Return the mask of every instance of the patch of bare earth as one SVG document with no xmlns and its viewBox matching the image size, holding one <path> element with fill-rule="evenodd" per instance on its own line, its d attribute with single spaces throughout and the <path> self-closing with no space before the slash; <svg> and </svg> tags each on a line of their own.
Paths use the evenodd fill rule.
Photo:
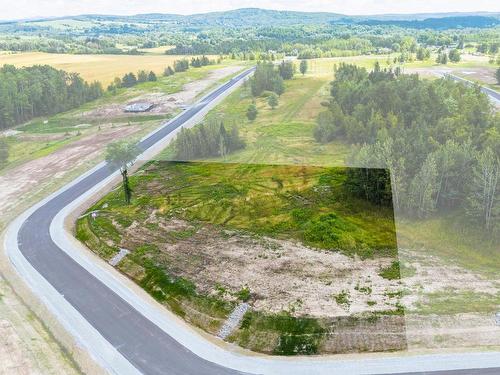
<svg viewBox="0 0 500 375">
<path fill-rule="evenodd" d="M 437 257 L 423 253 L 405 249 L 400 251 L 400 259 L 404 259 L 404 264 L 414 271 L 407 275 L 403 272 L 403 281 L 405 292 L 402 302 L 404 306 L 408 308 L 405 315 L 408 344 L 409 348 L 459 348 L 500 347 L 500 328 L 495 324 L 494 311 L 488 313 L 480 312 L 469 312 L 467 297 L 460 296 L 477 293 L 483 296 L 489 295 L 495 300 L 500 292 L 500 278 L 486 277 L 456 265 L 446 264 Z M 445 293 L 463 300 L 463 313 L 452 314 L 432 313 L 420 314 L 417 306 L 431 302 L 433 297 L 437 293 Z M 446 308 L 446 298 L 440 302 Z"/>
<path fill-rule="evenodd" d="M 62 178 L 68 171 L 72 170 L 97 157 L 108 143 L 127 137 L 139 131 L 140 126 L 126 126 L 118 128 L 111 128 L 92 134 L 63 147 L 51 154 L 25 163 L 17 167 L 7 171 L 0 176 L 0 211 L 6 213 L 19 203 L 26 194 L 34 194 L 38 191 L 44 188 L 44 182 L 48 180 L 52 182 L 56 179 Z"/>
<path fill-rule="evenodd" d="M 259 238 L 243 232 L 222 230 L 209 225 L 195 226 L 178 219 L 168 220 L 152 213 L 146 223 L 135 223 L 123 231 L 124 235 L 120 246 L 129 249 L 133 249 L 145 243 L 154 243 L 161 251 L 161 261 L 167 263 L 171 274 L 184 277 L 194 282 L 200 292 L 209 294 L 217 293 L 216 285 L 221 285 L 231 292 L 236 292 L 245 287 L 249 288 L 252 295 L 252 305 L 254 309 L 270 312 L 288 311 L 294 315 L 306 315 L 320 317 L 342 316 L 369 311 L 381 311 L 395 309 L 396 298 L 389 296 L 400 289 L 399 280 L 387 280 L 379 276 L 380 269 L 392 263 L 390 258 L 363 260 L 346 256 L 337 252 L 323 251 L 309 248 L 300 243 L 268 238 Z M 346 292 L 350 302 L 339 304 L 336 300 L 335 296 Z"/>
<path fill-rule="evenodd" d="M 44 157 L 24 163 L 3 173 L 0 177 L 0 229 L 23 210 L 27 208 L 33 198 L 46 194 L 46 190 L 52 190 L 66 181 L 71 172 L 81 169 L 98 158 L 107 144 L 113 141 L 126 138 L 138 133 L 142 130 L 141 126 L 130 125 L 116 128 L 104 126 L 102 130 L 79 139 Z M 44 329 L 42 325 L 29 311 L 0 277 L 0 374 L 72 374 L 77 372 L 63 355 L 59 347 Z M 195 99 L 197 95 L 221 78 L 240 69 L 238 66 L 213 71 L 206 79 L 185 86 L 184 90 L 194 90 L 194 92 L 180 93 L 172 96 L 177 103 Z M 48 135 L 22 134 L 15 130 L 3 131 L 0 136 L 9 136 L 16 135 L 24 140 L 43 141 L 52 141 L 62 139 L 66 136 L 59 134 Z M 97 111 L 94 115 L 105 117 L 124 113 L 122 105 L 109 112 L 105 107 Z M 161 98 L 161 100 L 170 103 L 173 99 Z M 167 113 L 171 107 L 167 105 L 164 109 Z"/>
<path fill-rule="evenodd" d="M 295 316 L 309 316 L 321 318 L 338 318 L 358 313 L 394 310 L 399 302 L 405 307 L 405 330 L 397 319 L 389 319 L 378 322 L 379 326 L 361 322 L 348 329 L 339 320 L 332 320 L 342 325 L 342 329 L 335 329 L 327 343 L 335 347 L 325 348 L 325 352 L 344 352 L 361 348 L 371 342 L 368 336 L 385 337 L 381 332 L 396 323 L 398 335 L 392 335 L 400 341 L 400 333 L 405 331 L 409 349 L 498 347 L 500 343 L 500 331 L 495 324 L 493 315 L 484 313 L 436 314 L 419 315 L 417 306 L 427 302 L 430 295 L 441 292 L 466 293 L 472 291 L 494 295 L 499 292 L 500 280 L 491 280 L 457 266 L 445 264 L 437 258 L 423 254 L 412 253 L 410 258 L 408 250 L 403 250 L 399 257 L 404 265 L 402 280 L 388 280 L 379 276 L 380 270 L 390 264 L 392 259 L 362 259 L 349 257 L 340 253 L 309 248 L 297 242 L 258 237 L 239 231 L 231 231 L 208 225 L 193 224 L 176 218 L 165 218 L 153 211 L 144 223 L 135 222 L 127 228 L 121 228 L 117 222 L 112 223 L 124 234 L 120 246 L 132 250 L 143 244 L 154 244 L 161 250 L 154 260 L 166 265 L 173 275 L 185 277 L 193 282 L 201 293 L 215 294 L 220 293 L 220 285 L 228 291 L 224 296 L 228 299 L 234 299 L 233 293 L 247 286 L 251 293 L 250 303 L 253 309 L 268 312 L 288 311 Z M 349 301 L 346 305 L 337 301 L 335 297 L 345 292 Z M 402 347 L 398 345 L 381 345 L 390 348 Z M 140 277 L 141 270 L 134 269 L 135 275 Z M 372 343 L 375 350 L 381 350 L 378 344 Z M 404 295 L 398 299 L 398 292 Z"/>
<path fill-rule="evenodd" d="M 26 307 L 21 303 L 7 284 L 0 278 L 0 374 L 18 375 L 51 374 L 75 374 L 79 373 L 62 353 L 59 347 L 49 335 L 42 325 L 34 318 Z"/>
<path fill-rule="evenodd" d="M 208 75 L 204 78 L 190 82 L 184 85 L 182 90 L 176 93 L 170 94 L 159 92 L 140 93 L 128 100 L 127 104 L 119 103 L 112 103 L 84 113 L 80 114 L 81 116 L 94 118 L 124 116 L 124 105 L 141 102 L 153 103 L 153 108 L 146 113 L 153 114 L 169 114 L 183 106 L 192 104 L 199 95 L 221 79 L 242 70 L 242 66 L 229 66 L 208 72 Z M 144 115 L 144 113 L 127 113 L 126 116 L 139 116 Z"/>
</svg>

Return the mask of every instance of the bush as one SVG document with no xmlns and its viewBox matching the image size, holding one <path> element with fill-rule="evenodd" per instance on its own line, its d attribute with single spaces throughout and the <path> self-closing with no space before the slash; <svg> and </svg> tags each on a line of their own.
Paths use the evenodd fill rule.
<svg viewBox="0 0 500 375">
<path fill-rule="evenodd" d="M 390 266 L 382 269 L 379 273 L 380 276 L 384 278 L 389 280 L 393 280 L 400 279 L 401 275 L 400 270 L 400 265 L 398 261 L 393 261 Z"/>
<path fill-rule="evenodd" d="M 258 114 L 258 111 L 255 105 L 256 104 L 252 104 L 248 106 L 246 114 L 248 120 L 253 121 L 255 120 Z"/>
</svg>

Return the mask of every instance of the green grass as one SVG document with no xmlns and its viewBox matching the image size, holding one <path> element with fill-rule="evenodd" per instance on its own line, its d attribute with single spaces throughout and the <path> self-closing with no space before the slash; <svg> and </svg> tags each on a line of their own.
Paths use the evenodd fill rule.
<svg viewBox="0 0 500 375">
<path fill-rule="evenodd" d="M 401 220 L 398 224 L 398 230 L 400 246 L 423 250 L 438 256 L 448 263 L 458 265 L 468 269 L 488 275 L 497 275 L 500 268 L 500 259 L 498 255 L 498 244 L 500 240 L 500 233 L 486 235 L 475 226 L 470 224 L 460 211 L 455 211 L 443 217 L 435 217 L 423 220 Z"/>
<path fill-rule="evenodd" d="M 382 277 L 389 280 L 396 280 L 401 278 L 401 276 L 400 265 L 398 261 L 393 261 L 390 266 L 387 267 L 382 269 L 379 274 Z"/>
<path fill-rule="evenodd" d="M 269 107 L 266 98 L 256 98 L 256 105 L 259 112 L 256 121 L 249 121 L 246 117 L 246 110 L 253 100 L 246 85 L 235 91 L 222 103 L 210 112 L 208 116 L 222 118 L 228 125 L 237 124 L 239 128 L 241 137 L 246 141 L 246 148 L 226 156 L 224 161 L 238 163 L 293 164 L 299 164 L 337 166 L 344 165 L 345 160 L 349 153 L 349 147 L 340 141 L 325 145 L 318 144 L 313 137 L 313 132 L 318 111 L 322 110 L 321 102 L 327 98 L 330 77 L 297 76 L 292 80 L 286 81 L 286 92 L 279 98 L 280 105 L 274 110 Z M 162 153 L 159 159 L 164 160 L 172 160 L 174 153 L 171 146 Z M 221 159 L 210 159 L 216 161 Z"/>
<path fill-rule="evenodd" d="M 430 314 L 449 315 L 469 313 L 483 313 L 492 314 L 498 311 L 500 307 L 500 293 L 493 295 L 474 290 L 457 292 L 453 290 L 430 293 L 425 296 L 425 302 L 419 303 L 416 307 L 416 309 L 411 311 L 412 313 L 425 314 Z"/>
<path fill-rule="evenodd" d="M 314 247 L 329 249 L 339 249 L 349 254 L 357 254 L 364 257 L 379 256 L 394 256 L 396 247 L 394 223 L 391 209 L 375 206 L 352 196 L 344 189 L 343 182 L 346 177 L 346 168 L 336 168 L 206 163 L 178 163 L 156 162 L 148 165 L 145 172 L 130 178 L 135 195 L 133 205 L 128 209 L 132 215 L 154 207 L 167 216 L 177 216 L 193 222 L 200 221 L 278 238 L 294 238 Z M 121 196 L 116 192 L 110 195 L 106 201 L 116 214 L 123 214 Z M 151 185 L 155 180 L 163 185 L 162 194 L 151 190 Z"/>
<path fill-rule="evenodd" d="M 364 256 L 394 256 L 396 247 L 393 217 L 390 209 L 373 206 L 350 195 L 343 187 L 347 169 L 341 168 L 205 163 L 150 162 L 130 178 L 134 195 L 131 205 L 124 205 L 121 189 L 115 189 L 88 210 L 100 212 L 95 220 L 88 216 L 77 220 L 76 236 L 102 257 L 109 260 L 117 251 L 125 230 L 134 221 L 145 222 L 152 210 L 165 218 L 181 218 L 192 223 L 192 227 L 181 231 L 174 231 L 162 237 L 162 241 L 175 243 L 191 236 L 205 223 L 258 236 L 264 235 L 284 239 L 296 239 L 312 246 Z M 134 280 L 157 300 L 191 323 L 215 334 L 234 307 L 237 301 L 224 299 L 227 291 L 221 286 L 215 288 L 219 293 L 207 295 L 199 293 L 193 283 L 181 276 L 173 277 L 168 263 L 156 245 L 147 242 L 130 249 L 131 253 L 119 264 L 119 269 Z M 246 314 L 241 326 L 228 340 L 250 349 L 279 355 L 318 354 L 326 334 L 325 321 L 309 317 L 294 317 L 285 312 L 276 314 L 251 311 Z M 243 286 L 239 291 L 232 293 L 233 299 L 248 301 L 252 299 L 251 291 Z M 317 237 L 324 230 L 331 234 L 328 238 Z"/>
</svg>

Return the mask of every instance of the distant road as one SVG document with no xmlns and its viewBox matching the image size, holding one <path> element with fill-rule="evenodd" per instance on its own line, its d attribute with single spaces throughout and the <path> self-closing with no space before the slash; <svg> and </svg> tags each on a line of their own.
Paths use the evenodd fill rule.
<svg viewBox="0 0 500 375">
<path fill-rule="evenodd" d="M 242 374 L 237 368 L 253 374 L 289 375 L 399 373 L 415 370 L 491 366 L 500 366 L 497 353 L 477 353 L 452 355 L 388 357 L 384 356 L 352 360 L 337 360 L 329 358 L 282 358 L 259 356 L 252 357 L 228 351 L 212 343 L 207 339 L 187 328 L 154 305 L 146 302 L 120 280 L 86 257 L 71 249 L 71 243 L 65 243 L 63 221 L 65 213 L 92 195 L 117 173 L 103 163 L 35 206 L 12 223 L 8 230 L 5 241 L 7 252 L 15 268 L 31 288 L 81 345 L 106 369 L 112 374 L 183 375 L 211 375 Z M 205 110 L 253 72 L 251 68 L 222 85 L 138 144 L 141 150 L 146 151 L 158 146 L 160 142 Z M 464 374 L 456 371 L 442 371 L 436 374 Z M 481 370 L 480 374 L 491 374 L 491 370 Z"/>
<path fill-rule="evenodd" d="M 481 86 L 481 91 L 489 96 L 492 100 L 498 102 L 496 103 L 500 103 L 500 93 L 494 90 L 484 86 Z M 464 78 L 454 75 L 450 73 L 447 73 L 443 75 L 447 77 L 448 77 L 458 82 L 460 82 L 470 86 L 476 85 L 476 83 L 468 80 Z"/>
</svg>

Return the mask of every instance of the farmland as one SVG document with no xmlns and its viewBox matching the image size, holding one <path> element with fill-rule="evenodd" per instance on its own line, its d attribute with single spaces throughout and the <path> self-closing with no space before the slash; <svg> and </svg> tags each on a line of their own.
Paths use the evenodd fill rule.
<svg viewBox="0 0 500 375">
<path fill-rule="evenodd" d="M 125 74 L 131 72 L 136 72 L 140 70 L 152 71 L 159 75 L 163 74 L 164 69 L 168 66 L 173 66 L 174 61 L 184 58 L 186 56 L 182 56 L 159 54 L 135 55 L 86 55 L 56 54 L 37 52 L 0 54 L 0 65 L 9 64 L 19 67 L 37 65 L 49 65 L 55 68 L 64 70 L 68 72 L 78 72 L 86 81 L 99 81 L 105 86 L 112 82 L 115 77 L 121 77 Z"/>
</svg>

